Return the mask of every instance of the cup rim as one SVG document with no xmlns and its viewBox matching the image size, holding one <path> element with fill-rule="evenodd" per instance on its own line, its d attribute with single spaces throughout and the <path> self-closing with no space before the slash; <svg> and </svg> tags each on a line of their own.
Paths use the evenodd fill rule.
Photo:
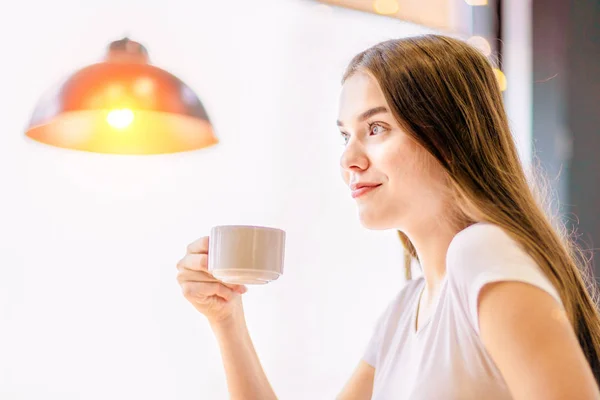
<svg viewBox="0 0 600 400">
<path fill-rule="evenodd" d="M 274 231 L 282 233 L 286 234 L 284 233 L 286 232 L 282 229 L 268 226 L 250 225 L 240 224 L 236 224 L 234 225 L 217 225 L 212 227 L 210 231 L 213 231 L 217 229 L 236 229 L 243 228 L 241 229 L 261 230 Z"/>
</svg>

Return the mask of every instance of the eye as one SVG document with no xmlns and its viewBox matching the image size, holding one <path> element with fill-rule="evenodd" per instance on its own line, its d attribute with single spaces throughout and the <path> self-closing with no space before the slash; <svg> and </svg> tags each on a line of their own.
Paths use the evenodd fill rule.
<svg viewBox="0 0 600 400">
<path fill-rule="evenodd" d="M 385 128 L 382 126 L 376 123 L 373 123 L 369 124 L 369 129 L 371 134 L 377 135 L 381 134 L 385 132 Z"/>
<path fill-rule="evenodd" d="M 348 136 L 350 135 L 345 132 L 340 132 L 340 135 L 342 139 L 342 142 L 345 146 L 348 142 L 350 137 Z"/>
</svg>

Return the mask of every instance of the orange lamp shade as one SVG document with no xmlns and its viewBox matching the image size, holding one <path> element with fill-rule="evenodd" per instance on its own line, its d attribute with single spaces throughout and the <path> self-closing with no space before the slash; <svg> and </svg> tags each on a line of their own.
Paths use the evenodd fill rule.
<svg viewBox="0 0 600 400">
<path fill-rule="evenodd" d="M 26 134 L 30 138 L 46 144 L 63 148 L 100 153 L 143 155 L 173 153 L 200 149 L 213 145 L 218 142 L 205 109 L 195 93 L 182 81 L 168 72 L 149 64 L 147 50 L 138 43 L 125 38 L 111 43 L 104 61 L 79 70 L 48 92 L 38 103 L 31 118 Z"/>
</svg>

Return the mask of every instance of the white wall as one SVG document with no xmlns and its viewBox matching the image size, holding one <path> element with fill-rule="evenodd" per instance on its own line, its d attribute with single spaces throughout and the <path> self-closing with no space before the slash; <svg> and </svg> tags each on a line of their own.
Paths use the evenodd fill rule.
<svg viewBox="0 0 600 400">
<path fill-rule="evenodd" d="M 242 223 L 280 226 L 289 233 L 284 277 L 266 286 L 254 287 L 244 296 L 248 322 L 255 345 L 274 388 L 282 399 L 333 399 L 358 362 L 377 316 L 402 284 L 401 251 L 394 232 L 370 232 L 360 228 L 351 199 L 338 176 L 338 158 L 342 150 L 335 123 L 339 82 L 343 68 L 353 54 L 381 40 L 425 32 L 420 28 L 389 19 L 318 6 L 308 1 L 279 0 L 243 1 L 107 1 L 91 3 L 73 0 L 29 1 L 14 2 L 0 16 L 2 62 L 0 66 L 0 336 L 0 399 L 227 399 L 226 387 L 218 349 L 206 321 L 182 297 L 175 279 L 175 264 L 183 255 L 187 243 L 207 233 L 213 224 Z M 22 132 L 37 100 L 46 89 L 63 76 L 102 57 L 106 44 L 126 34 L 148 46 L 153 63 L 178 75 L 201 95 L 222 142 L 214 148 L 188 154 L 139 158 L 88 154 L 55 149 L 24 140 Z"/>
<path fill-rule="evenodd" d="M 532 99 L 533 85 L 532 78 L 533 74 L 532 65 L 532 23 L 531 0 L 507 0 L 503 7 L 504 52 L 503 57 L 503 68 L 508 82 L 505 94 L 505 102 L 511 128 L 517 144 L 522 162 L 527 169 L 531 168 L 532 162 Z"/>
</svg>

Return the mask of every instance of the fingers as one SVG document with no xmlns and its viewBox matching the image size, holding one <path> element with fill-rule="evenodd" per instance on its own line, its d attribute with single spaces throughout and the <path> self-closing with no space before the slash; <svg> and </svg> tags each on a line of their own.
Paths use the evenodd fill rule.
<svg viewBox="0 0 600 400">
<path fill-rule="evenodd" d="M 186 269 L 179 269 L 177 276 L 177 280 L 180 285 L 186 282 L 218 282 L 218 280 L 208 273 L 204 272 L 199 272 Z"/>
<path fill-rule="evenodd" d="M 244 285 L 232 284 L 228 284 L 221 281 L 213 277 L 210 273 L 202 271 L 201 272 L 189 270 L 183 268 L 178 270 L 177 279 L 178 283 L 182 286 L 187 283 L 202 283 L 200 284 L 209 283 L 216 283 L 229 289 L 241 294 L 245 293 L 247 291 L 247 287 Z"/>
<path fill-rule="evenodd" d="M 207 271 L 207 254 L 188 254 L 177 263 L 178 274 L 177 275 L 177 281 L 181 284 L 188 282 L 194 282 L 219 283 L 224 286 L 239 293 L 244 293 L 248 290 L 244 285 L 230 284 L 225 283 L 215 278 L 211 273 Z"/>
<path fill-rule="evenodd" d="M 186 269 L 196 271 L 207 271 L 208 267 L 208 254 L 198 254 L 194 253 L 190 254 L 188 253 L 184 258 L 179 261 L 177 265 L 178 269 Z"/>
<path fill-rule="evenodd" d="M 187 246 L 186 256 L 177 263 L 178 274 L 177 279 L 186 294 L 189 290 L 192 296 L 194 292 L 198 296 L 218 296 L 228 301 L 235 292 L 242 294 L 247 291 L 247 287 L 243 285 L 232 284 L 228 284 L 218 280 L 208 271 L 208 263 L 209 237 L 205 236 L 196 240 Z"/>
<path fill-rule="evenodd" d="M 199 254 L 206 253 L 208 252 L 209 244 L 209 237 L 205 236 L 191 243 L 187 246 L 187 254 Z"/>
<path fill-rule="evenodd" d="M 234 291 L 218 282 L 186 282 L 181 285 L 184 295 L 188 300 L 202 303 L 207 299 L 213 296 L 217 296 L 227 301 L 231 300 L 235 294 Z"/>
</svg>

